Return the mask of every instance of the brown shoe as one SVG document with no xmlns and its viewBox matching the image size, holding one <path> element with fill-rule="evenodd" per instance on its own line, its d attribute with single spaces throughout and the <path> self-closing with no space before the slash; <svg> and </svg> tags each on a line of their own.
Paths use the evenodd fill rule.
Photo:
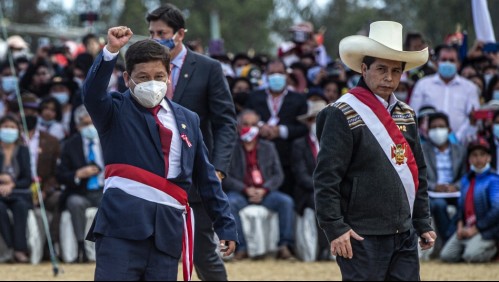
<svg viewBox="0 0 499 282">
<path fill-rule="evenodd" d="M 247 252 L 245 251 L 239 251 L 234 254 L 233 260 L 243 260 L 248 258 L 249 257 Z"/>
<path fill-rule="evenodd" d="M 277 259 L 287 260 L 291 259 L 295 258 L 294 257 L 289 248 L 287 247 L 289 246 L 280 246 L 277 255 Z"/>
</svg>

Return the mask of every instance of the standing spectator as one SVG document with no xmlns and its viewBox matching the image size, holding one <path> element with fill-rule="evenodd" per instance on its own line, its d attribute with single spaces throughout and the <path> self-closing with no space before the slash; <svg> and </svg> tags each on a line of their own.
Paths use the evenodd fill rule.
<svg viewBox="0 0 499 282">
<path fill-rule="evenodd" d="M 454 144 L 450 143 L 449 138 L 450 129 L 447 115 L 441 112 L 437 112 L 429 115 L 429 142 L 422 145 L 423 152 L 425 156 L 427 167 L 428 190 L 440 194 L 440 197 L 434 197 L 430 196 L 430 203 L 431 213 L 434 220 L 439 237 L 444 244 L 453 232 L 452 226 L 453 222 L 449 216 L 447 209 L 447 205 L 452 205 L 457 206 L 457 198 L 441 197 L 446 193 L 451 193 L 459 191 L 460 187 L 460 180 L 466 172 L 467 165 L 465 148 L 459 144 Z"/>
<path fill-rule="evenodd" d="M 317 135 L 320 145 L 314 177 L 316 212 L 319 223 L 331 243 L 331 253 L 335 255 L 344 280 L 419 280 L 420 271 L 417 245 L 418 241 L 423 250 L 432 248 L 437 235 L 432 231 L 427 189 L 425 160 L 419 142 L 414 111 L 404 103 L 397 100 L 393 94 L 405 69 L 409 70 L 425 63 L 428 57 L 428 49 L 406 53 L 402 48 L 402 24 L 389 21 L 380 21 L 370 24 L 369 37 L 357 35 L 343 38 L 339 46 L 341 60 L 352 70 L 362 74 L 357 86 L 335 103 L 321 111 L 317 117 Z"/>
<path fill-rule="evenodd" d="M 69 134 L 70 130 L 70 124 L 72 116 L 73 111 L 71 102 L 73 98 L 73 95 L 77 87 L 75 83 L 63 77 L 59 76 L 54 76 L 50 81 L 47 86 L 47 93 L 50 97 L 54 97 L 59 103 L 61 107 L 61 119 L 60 121 L 62 124 L 66 133 L 65 135 Z"/>
<path fill-rule="evenodd" d="M 284 178 L 277 152 L 273 143 L 258 138 L 258 123 L 260 119 L 257 113 L 248 109 L 239 115 L 239 128 L 241 141 L 236 144 L 227 178 L 223 182 L 223 189 L 227 194 L 232 211 L 237 223 L 240 243 L 235 254 L 236 260 L 248 257 L 239 211 L 250 204 L 261 205 L 277 213 L 279 218 L 279 248 L 277 257 L 281 259 L 290 259 L 292 255 L 291 250 L 294 243 L 294 206 L 292 198 L 277 190 Z"/>
<path fill-rule="evenodd" d="M 237 136 L 235 110 L 230 91 L 220 63 L 210 58 L 187 49 L 183 43 L 186 30 L 185 21 L 181 11 L 175 6 L 168 4 L 149 13 L 146 19 L 149 24 L 149 32 L 151 38 L 159 41 L 171 50 L 171 64 L 172 68 L 168 87 L 167 98 L 196 113 L 201 121 L 200 126 L 204 141 L 208 149 L 211 162 L 217 171 L 217 175 L 221 181 L 226 175 Z M 189 189 L 189 202 L 194 211 L 195 219 L 195 243 L 196 254 L 194 262 L 198 276 L 201 280 L 227 280 L 227 274 L 222 260 L 218 254 L 218 242 L 215 241 L 213 225 L 201 202 L 197 189 Z"/>
<path fill-rule="evenodd" d="M 75 236 L 78 244 L 78 256 L 75 262 L 87 262 L 88 258 L 84 249 L 86 219 L 85 212 L 88 207 L 99 207 L 103 193 L 104 179 L 104 164 L 100 142 L 96 129 L 92 122 L 91 118 L 84 106 L 80 105 L 75 111 L 75 123 L 80 132 L 71 136 L 68 140 L 64 142 L 61 153 L 60 162 L 57 168 L 57 177 L 60 183 L 66 186 L 61 200 L 63 207 L 70 212 Z"/>
<path fill-rule="evenodd" d="M 273 141 L 278 151 L 281 164 L 285 175 L 285 179 L 279 190 L 293 196 L 294 179 L 291 169 L 291 163 L 292 143 L 295 139 L 307 135 L 307 129 L 306 125 L 298 121 L 296 117 L 307 113 L 307 105 L 305 95 L 303 95 L 287 90 L 286 76 L 286 69 L 283 62 L 276 60 L 269 63 L 267 69 L 268 88 L 251 93 L 246 105 L 246 108 L 255 110 L 264 122 L 260 129 L 260 136 L 265 139 Z"/>
<path fill-rule="evenodd" d="M 424 49 L 428 47 L 428 45 L 422 34 L 418 32 L 408 32 L 405 38 L 404 46 L 404 50 L 409 51 L 419 51 Z M 429 60 L 428 62 L 423 65 L 408 71 L 406 73 L 411 85 L 413 85 L 420 79 L 424 77 L 435 73 L 434 67 Z"/>
<path fill-rule="evenodd" d="M 491 260 L 497 252 L 497 245 L 499 238 L 499 176 L 495 173 L 491 171 L 490 166 L 491 157 L 490 152 L 490 146 L 484 138 L 479 138 L 475 141 L 470 143 L 468 147 L 468 160 L 471 167 L 471 172 L 462 179 L 461 190 L 461 196 L 459 200 L 457 230 L 444 247 L 441 253 L 441 259 L 446 262 L 458 262 L 462 260 L 466 262 L 487 262 Z"/>
<path fill-rule="evenodd" d="M 14 250 L 13 259 L 18 262 L 25 263 L 29 262 L 28 253 L 27 236 L 26 236 L 28 212 L 32 205 L 32 199 L 30 185 L 32 180 L 30 162 L 30 157 L 28 148 L 22 144 L 22 140 L 20 137 L 21 126 L 14 116 L 8 115 L 0 118 L 0 232 L 8 248 Z M 11 210 L 13 217 L 13 227 L 7 213 L 7 209 Z"/>
<path fill-rule="evenodd" d="M 454 46 L 442 45 L 437 48 L 436 52 L 438 64 L 438 73 L 420 79 L 415 85 L 411 96 L 410 105 L 417 112 L 424 105 L 431 105 L 447 114 L 450 118 L 450 126 L 455 132 L 457 139 L 462 143 L 466 135 L 469 131 L 470 123 L 469 118 L 471 111 L 479 109 L 480 105 L 477 86 L 470 81 L 457 74 L 457 70 L 459 67 L 459 52 Z"/>
<path fill-rule="evenodd" d="M 236 113 L 239 114 L 243 109 L 245 105 L 249 95 L 252 92 L 253 86 L 249 79 L 248 79 L 244 77 L 237 77 L 232 81 L 231 86 L 231 92 L 233 99 L 235 107 Z"/>
<path fill-rule="evenodd" d="M 82 39 L 82 42 L 85 48 L 85 52 L 89 53 L 94 59 L 97 55 L 101 51 L 102 47 L 100 43 L 99 38 L 96 34 L 91 33 L 87 33 Z"/>
<path fill-rule="evenodd" d="M 307 114 L 299 116 L 298 119 L 305 124 L 309 130 L 309 135 L 297 139 L 293 142 L 292 161 L 292 171 L 295 176 L 296 183 L 294 191 L 295 209 L 299 215 L 303 215 L 305 209 L 308 208 L 315 210 L 314 194 L 313 177 L 313 173 L 317 163 L 317 156 L 319 149 L 319 143 L 316 134 L 316 116 L 322 109 L 326 107 L 326 102 L 322 100 L 318 100 L 309 102 L 308 110 Z M 318 256 L 318 260 L 329 260 L 331 256 L 330 253 L 329 243 L 324 233 L 318 227 L 318 247 L 319 251 Z"/>
</svg>

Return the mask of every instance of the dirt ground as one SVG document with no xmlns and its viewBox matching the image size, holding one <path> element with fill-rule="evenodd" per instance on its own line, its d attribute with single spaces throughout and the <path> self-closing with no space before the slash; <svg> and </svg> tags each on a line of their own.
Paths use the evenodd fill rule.
<svg viewBox="0 0 499 282">
<path fill-rule="evenodd" d="M 251 260 L 235 262 L 226 262 L 229 280 L 262 281 L 275 281 L 279 280 L 304 281 L 336 281 L 341 280 L 339 269 L 335 262 L 317 262 L 311 263 L 297 262 L 289 262 L 277 261 L 271 258 L 258 261 Z M 88 281 L 93 280 L 95 264 L 61 264 L 60 268 L 63 272 L 56 277 L 53 276 L 52 267 L 48 262 L 37 265 L 0 264 L 0 280 L 5 281 L 9 280 L 46 281 L 77 281 L 75 280 Z M 499 280 L 499 262 L 484 264 L 445 264 L 435 261 L 429 262 L 422 262 L 421 271 L 421 279 L 427 281 L 470 281 L 475 280 L 490 281 Z M 179 266 L 179 280 L 182 280 L 181 273 L 181 266 Z M 193 280 L 198 280 L 194 274 Z"/>
</svg>

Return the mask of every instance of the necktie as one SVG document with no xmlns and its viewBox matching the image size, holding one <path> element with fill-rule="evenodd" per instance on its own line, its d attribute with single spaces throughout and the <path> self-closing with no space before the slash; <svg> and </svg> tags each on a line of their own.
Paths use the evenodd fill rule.
<svg viewBox="0 0 499 282">
<path fill-rule="evenodd" d="M 169 155 L 172 137 L 172 131 L 164 126 L 160 121 L 157 115 L 161 107 L 162 106 L 158 105 L 153 108 L 149 109 L 153 116 L 156 122 L 159 132 L 162 150 L 164 156 L 165 166 L 165 176 L 167 179 L 169 167 Z"/>
<path fill-rule="evenodd" d="M 95 175 L 89 178 L 87 184 L 87 189 L 90 190 L 96 190 L 99 188 L 98 177 L 99 176 Z M 93 141 L 90 141 L 88 145 L 88 157 L 87 157 L 89 165 L 90 164 L 95 164 L 95 153 L 93 149 L 93 145 L 94 145 Z"/>
<path fill-rule="evenodd" d="M 170 65 L 170 75 L 168 84 L 167 91 L 166 95 L 169 100 L 172 100 L 174 93 L 174 87 L 175 83 L 174 81 L 175 77 L 174 72 L 176 70 L 176 66 L 172 63 Z"/>
</svg>

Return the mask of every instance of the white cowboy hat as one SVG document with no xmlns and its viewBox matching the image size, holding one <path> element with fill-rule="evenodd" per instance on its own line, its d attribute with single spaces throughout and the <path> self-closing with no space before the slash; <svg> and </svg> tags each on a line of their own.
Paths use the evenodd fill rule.
<svg viewBox="0 0 499 282">
<path fill-rule="evenodd" d="M 379 21 L 371 23 L 370 28 L 369 37 L 358 35 L 349 36 L 341 40 L 339 44 L 339 52 L 341 60 L 351 69 L 361 74 L 361 66 L 363 58 L 366 56 L 397 61 L 406 62 L 405 71 L 418 67 L 426 63 L 428 59 L 428 48 L 418 51 L 403 51 L 403 45 L 402 24 L 391 21 Z"/>
<path fill-rule="evenodd" d="M 309 118 L 314 117 L 316 117 L 319 112 L 327 106 L 326 102 L 322 100 L 318 100 L 316 101 L 307 101 L 308 107 L 307 113 L 299 116 L 297 118 L 299 121 L 304 122 Z"/>
</svg>

